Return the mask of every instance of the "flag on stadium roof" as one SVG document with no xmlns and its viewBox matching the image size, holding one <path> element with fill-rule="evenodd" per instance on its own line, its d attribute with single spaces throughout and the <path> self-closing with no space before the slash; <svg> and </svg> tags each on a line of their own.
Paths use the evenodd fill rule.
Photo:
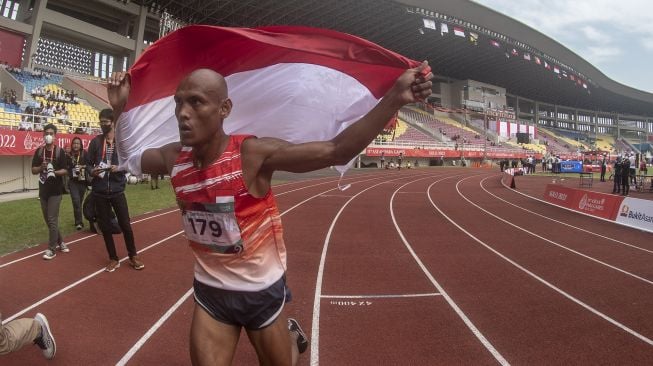
<svg viewBox="0 0 653 366">
<path fill-rule="evenodd" d="M 512 56 L 517 56 L 519 55 L 517 50 L 514 48 L 512 48 L 511 53 Z"/>
<path fill-rule="evenodd" d="M 440 32 L 442 36 L 444 33 L 448 33 L 449 32 L 448 27 L 449 26 L 445 23 L 441 23 Z"/>
<path fill-rule="evenodd" d="M 425 19 L 424 17 L 423 22 L 425 28 L 436 30 L 436 24 L 434 20 L 430 19 Z"/>
<path fill-rule="evenodd" d="M 554 73 L 559 74 L 560 74 L 560 69 L 558 67 L 554 66 L 553 69 Z"/>
<path fill-rule="evenodd" d="M 470 42 L 474 45 L 478 45 L 478 37 L 479 37 L 477 33 L 471 32 L 469 34 L 469 38 Z"/>
<path fill-rule="evenodd" d="M 231 113 L 224 123 L 224 131 L 229 134 L 247 134 L 279 138 L 295 143 L 330 139 L 371 110 L 406 69 L 418 66 L 419 62 L 407 58 L 360 38 L 330 30 L 304 27 L 278 26 L 250 29 L 194 25 L 182 28 L 163 37 L 147 48 L 129 71 L 132 83 L 130 95 L 124 111 L 119 118 L 116 129 L 121 167 L 125 167 L 133 174 L 141 174 L 140 162 L 142 151 L 180 140 L 173 96 L 180 81 L 192 71 L 201 68 L 209 68 L 225 76 L 233 106 Z"/>
<path fill-rule="evenodd" d="M 499 48 L 501 47 L 500 43 L 494 40 L 490 40 L 490 45 L 494 46 L 495 47 Z"/>
<path fill-rule="evenodd" d="M 456 27 L 454 25 L 454 33 L 456 36 L 465 37 L 465 33 L 463 29 L 464 28 Z"/>
<path fill-rule="evenodd" d="M 530 61 L 531 59 L 531 57 L 529 53 L 524 53 L 523 56 L 524 59 Z"/>
<path fill-rule="evenodd" d="M 541 61 L 539 57 L 535 56 L 534 57 L 536 64 L 541 65 Z"/>
</svg>

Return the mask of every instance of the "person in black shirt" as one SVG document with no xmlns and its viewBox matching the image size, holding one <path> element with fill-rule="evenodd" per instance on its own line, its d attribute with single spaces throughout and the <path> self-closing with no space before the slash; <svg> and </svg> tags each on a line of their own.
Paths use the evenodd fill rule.
<svg viewBox="0 0 653 366">
<path fill-rule="evenodd" d="M 87 154 L 83 147 L 82 140 L 78 137 L 73 137 L 71 144 L 71 150 L 70 155 L 68 158 L 68 170 L 69 180 L 68 186 L 71 198 L 73 208 L 75 224 L 77 230 L 81 230 L 83 227 L 82 204 L 87 188 L 86 170 Z"/>
<path fill-rule="evenodd" d="M 614 177 L 613 192 L 611 193 L 620 193 L 621 187 L 622 167 L 621 156 L 618 156 L 614 162 L 613 171 L 614 174 L 613 179 Z"/>
<path fill-rule="evenodd" d="M 92 193 L 96 207 L 97 220 L 103 236 L 110 260 L 105 269 L 108 272 L 113 272 L 120 264 L 112 234 L 111 215 L 111 208 L 115 212 L 119 225 L 122 231 L 128 252 L 130 265 L 135 269 L 140 270 L 144 268 L 144 264 L 137 255 L 130 220 L 127 202 L 124 192 L 126 181 L 125 172 L 118 170 L 118 151 L 115 144 L 115 133 L 113 129 L 113 121 L 114 115 L 112 109 L 103 109 L 99 115 L 100 124 L 103 134 L 96 137 L 90 142 L 88 152 L 87 169 L 91 169 L 92 183 Z"/>
<path fill-rule="evenodd" d="M 32 160 L 32 174 L 39 175 L 39 198 L 41 205 L 43 217 L 48 227 L 49 237 L 48 244 L 48 248 L 43 255 L 44 259 L 49 260 L 55 257 L 57 246 L 63 252 L 69 252 L 68 248 L 64 242 L 58 227 L 58 222 L 59 210 L 64 190 L 63 176 L 67 174 L 67 166 L 66 155 L 62 148 L 58 147 L 54 142 L 57 129 L 53 124 L 49 124 L 44 127 L 43 131 L 45 144 L 36 150 Z"/>
<path fill-rule="evenodd" d="M 621 166 L 622 166 L 621 171 L 622 194 L 622 195 L 626 196 L 629 194 L 631 166 L 630 161 L 628 157 L 624 157 Z"/>
</svg>

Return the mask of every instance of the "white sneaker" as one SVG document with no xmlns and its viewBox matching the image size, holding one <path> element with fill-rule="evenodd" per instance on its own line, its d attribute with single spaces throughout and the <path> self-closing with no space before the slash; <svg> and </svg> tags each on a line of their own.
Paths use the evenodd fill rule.
<svg viewBox="0 0 653 366">
<path fill-rule="evenodd" d="M 51 331 L 49 324 L 45 316 L 41 313 L 37 313 L 33 319 L 41 325 L 41 335 L 35 342 L 42 350 L 44 357 L 49 360 L 54 358 L 56 351 L 56 343 Z"/>
<path fill-rule="evenodd" d="M 70 250 L 67 245 L 63 242 L 59 244 L 59 249 L 64 253 L 68 253 Z"/>
<path fill-rule="evenodd" d="M 44 258 L 42 259 L 48 260 L 52 259 L 57 256 L 56 255 L 56 254 L 53 250 L 47 249 L 44 253 L 42 257 Z"/>
</svg>

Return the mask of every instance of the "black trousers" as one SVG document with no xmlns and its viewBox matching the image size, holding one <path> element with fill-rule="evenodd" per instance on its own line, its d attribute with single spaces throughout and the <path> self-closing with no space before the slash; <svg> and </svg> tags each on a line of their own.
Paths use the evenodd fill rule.
<svg viewBox="0 0 653 366">
<path fill-rule="evenodd" d="M 87 190 L 87 186 L 85 181 L 80 182 L 74 179 L 70 179 L 68 185 L 73 208 L 74 215 L 75 225 L 83 225 L 82 214 L 82 203 Z"/>
<path fill-rule="evenodd" d="M 618 175 L 614 175 L 613 192 L 614 193 L 620 193 L 621 187 L 621 176 L 620 174 Z"/>
<path fill-rule="evenodd" d="M 94 198 L 96 206 L 97 220 L 103 235 L 107 251 L 111 260 L 119 260 L 116 250 L 111 228 L 111 207 L 115 213 L 118 223 L 122 231 L 129 256 L 131 258 L 137 255 L 132 228 L 131 228 L 127 202 L 126 197 L 123 192 L 109 197 L 101 195 L 94 194 Z"/>
<path fill-rule="evenodd" d="M 630 176 L 622 175 L 622 179 L 621 177 L 622 183 L 622 195 L 627 195 L 629 194 L 630 180 Z"/>
</svg>

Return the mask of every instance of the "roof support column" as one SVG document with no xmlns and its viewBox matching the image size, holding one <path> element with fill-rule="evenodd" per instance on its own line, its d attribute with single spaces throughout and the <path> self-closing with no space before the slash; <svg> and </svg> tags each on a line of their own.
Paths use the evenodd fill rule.
<svg viewBox="0 0 653 366">
<path fill-rule="evenodd" d="M 32 34 L 28 36 L 26 40 L 25 55 L 22 65 L 23 68 L 32 68 L 34 59 L 36 55 L 38 47 L 38 40 L 39 40 L 44 17 L 44 13 L 47 4 L 47 0 L 35 0 L 35 1 L 30 23 L 33 27 Z"/>
<path fill-rule="evenodd" d="M 135 40 L 135 47 L 134 51 L 130 53 L 129 60 L 129 66 L 133 65 L 135 61 L 142 52 L 144 47 L 144 34 L 145 26 L 147 15 L 148 10 L 145 6 L 141 5 L 139 11 L 139 15 L 134 25 L 134 33 L 132 38 Z"/>
</svg>

